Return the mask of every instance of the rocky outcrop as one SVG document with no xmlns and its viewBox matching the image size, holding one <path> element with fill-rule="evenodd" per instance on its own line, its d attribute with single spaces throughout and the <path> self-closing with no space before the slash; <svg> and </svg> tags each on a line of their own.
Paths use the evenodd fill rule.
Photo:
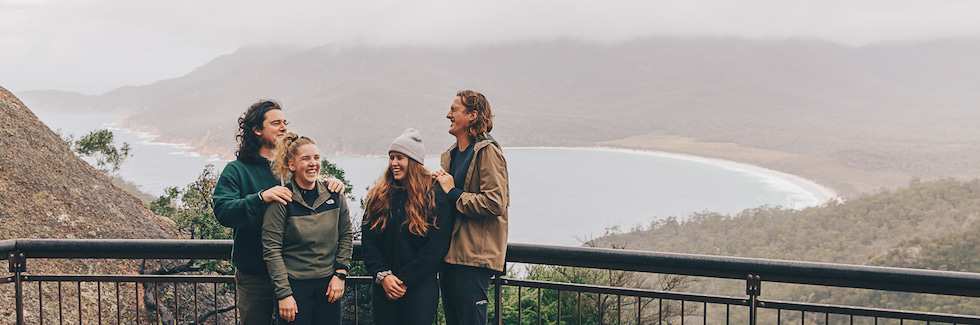
<svg viewBox="0 0 980 325">
<path fill-rule="evenodd" d="M 0 187 L 0 239 L 27 238 L 173 238 L 167 219 L 152 214 L 140 200 L 112 184 L 109 178 L 75 155 L 58 135 L 39 120 L 15 95 L 0 87 Z"/>
<path fill-rule="evenodd" d="M 169 219 L 154 215 L 135 197 L 113 184 L 107 176 L 76 156 L 59 136 L 44 124 L 13 94 L 0 86 L 0 239 L 35 238 L 102 239 L 118 238 L 147 239 L 174 238 Z M 27 272 L 35 274 L 139 274 L 147 261 L 90 259 L 28 259 Z M 27 286 L 25 290 L 25 310 L 38 310 L 37 287 Z M 77 319 L 78 302 L 70 301 L 63 305 L 66 319 Z M 99 305 L 95 293 L 86 289 L 81 306 Z M 13 310 L 5 307 L 0 313 L 0 323 L 7 323 Z M 43 294 L 45 301 L 52 301 L 61 295 L 49 288 Z M 0 295 L 0 306 L 13 306 L 12 295 Z M 26 316 L 27 323 L 40 323 L 39 315 L 28 312 Z M 57 321 L 58 314 L 47 313 L 44 322 Z M 95 315 L 89 313 L 81 317 L 93 322 Z M 123 318 L 134 319 L 131 311 L 126 311 Z M 159 262 L 148 261 L 152 268 Z"/>
</svg>

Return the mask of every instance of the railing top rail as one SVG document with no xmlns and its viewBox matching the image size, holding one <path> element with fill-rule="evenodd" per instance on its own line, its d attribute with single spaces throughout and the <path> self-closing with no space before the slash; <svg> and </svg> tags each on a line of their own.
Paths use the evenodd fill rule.
<svg viewBox="0 0 980 325">
<path fill-rule="evenodd" d="M 13 239 L 0 241 L 0 259 L 6 259 L 9 252 L 18 251 L 24 252 L 27 258 L 95 258 L 130 259 L 229 259 L 231 255 L 232 240 L 189 240 L 167 239 Z"/>
<path fill-rule="evenodd" d="M 16 245 L 18 241 L 17 239 L 9 239 L 7 240 L 0 240 L 0 259 L 6 259 L 9 253 L 16 251 Z"/>
<path fill-rule="evenodd" d="M 734 279 L 745 279 L 749 274 L 760 276 L 762 281 L 927 293 L 980 297 L 980 274 L 972 273 L 927 270 L 749 258 L 595 248 L 519 244 L 508 244 L 507 261 L 513 262 L 647 272 Z M 230 259 L 232 240 L 114 239 L 13 239 L 0 241 L 0 259 L 6 259 L 9 252 L 22 251 L 29 258 L 97 258 Z M 355 258 L 360 254 L 360 243 L 355 241 Z"/>
<path fill-rule="evenodd" d="M 510 244 L 508 248 L 508 262 L 516 262 L 648 272 L 735 279 L 746 279 L 748 275 L 759 275 L 762 281 L 898 291 L 980 297 L 980 274 L 973 273 L 827 263 L 672 253 L 595 248 L 516 244 Z"/>
</svg>

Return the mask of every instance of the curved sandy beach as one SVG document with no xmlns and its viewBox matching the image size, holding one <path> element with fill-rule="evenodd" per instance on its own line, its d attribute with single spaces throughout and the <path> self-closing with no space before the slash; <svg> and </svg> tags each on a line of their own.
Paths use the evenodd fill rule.
<svg viewBox="0 0 980 325">
<path fill-rule="evenodd" d="M 727 160 L 660 151 L 596 146 L 598 147 L 507 147 L 503 149 L 560 149 L 614 151 L 656 156 L 709 164 L 734 171 L 752 174 L 761 178 L 767 183 L 773 186 L 778 187 L 790 192 L 805 193 L 809 197 L 800 201 L 801 206 L 793 208 L 801 208 L 818 205 L 831 201 L 842 202 L 842 199 L 835 190 L 799 176 L 778 171 L 754 165 Z"/>
</svg>

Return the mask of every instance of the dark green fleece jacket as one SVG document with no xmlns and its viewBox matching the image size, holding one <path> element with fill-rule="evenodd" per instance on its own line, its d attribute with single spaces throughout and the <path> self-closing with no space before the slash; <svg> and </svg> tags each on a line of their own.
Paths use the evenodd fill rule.
<svg viewBox="0 0 980 325">
<path fill-rule="evenodd" d="M 212 197 L 214 202 L 214 214 L 219 223 L 224 226 L 234 228 L 234 244 L 232 254 L 232 264 L 240 271 L 251 274 L 267 274 L 267 268 L 262 256 L 261 233 L 263 217 L 268 205 L 258 196 L 259 192 L 280 184 L 271 171 L 270 163 L 266 158 L 259 157 L 253 159 L 245 160 L 239 159 L 228 163 L 222 172 L 217 183 Z"/>
</svg>

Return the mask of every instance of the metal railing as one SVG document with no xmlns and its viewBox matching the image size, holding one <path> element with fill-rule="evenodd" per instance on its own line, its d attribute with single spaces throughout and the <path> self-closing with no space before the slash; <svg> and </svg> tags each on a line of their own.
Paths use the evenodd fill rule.
<svg viewBox="0 0 980 325">
<path fill-rule="evenodd" d="M 896 321 L 902 324 L 921 323 L 980 324 L 980 316 L 767 300 L 761 299 L 763 283 L 801 284 L 840 288 L 855 288 L 964 297 L 980 297 L 980 274 L 912 269 L 622 250 L 518 244 L 509 244 L 507 260 L 512 263 L 597 269 L 609 272 L 636 272 L 739 280 L 745 282 L 745 296 L 718 296 L 636 288 L 578 284 L 499 277 L 494 278 L 491 316 L 495 323 L 603 324 L 638 323 L 665 324 L 756 323 L 763 318 L 774 323 L 874 323 Z M 211 240 L 86 240 L 14 239 L 0 241 L 0 259 L 8 259 L 8 275 L 0 275 L 0 290 L 7 284 L 14 284 L 8 297 L 14 304 L 0 304 L 0 324 L 12 323 L 2 315 L 11 315 L 14 323 L 101 324 L 117 324 L 146 322 L 163 324 L 236 323 L 234 308 L 221 307 L 220 299 L 233 303 L 233 293 L 224 292 L 222 287 L 234 282 L 231 276 L 199 275 L 70 274 L 33 274 L 29 272 L 32 260 L 61 259 L 230 259 L 231 241 Z M 363 300 L 365 288 L 371 286 L 370 277 L 350 277 L 348 301 L 352 302 L 348 323 L 365 323 L 364 308 L 369 308 L 369 299 Z M 63 313 L 77 313 L 75 319 L 66 319 Z M 355 259 L 359 258 L 359 244 L 355 242 Z M 63 309 L 72 302 L 76 303 L 70 312 Z M 26 310 L 25 301 L 36 307 Z M 137 297 L 132 303 L 122 297 Z M 26 295 L 25 290 L 37 292 L 32 296 Z M 161 309 L 172 314 L 162 316 Z"/>
</svg>

